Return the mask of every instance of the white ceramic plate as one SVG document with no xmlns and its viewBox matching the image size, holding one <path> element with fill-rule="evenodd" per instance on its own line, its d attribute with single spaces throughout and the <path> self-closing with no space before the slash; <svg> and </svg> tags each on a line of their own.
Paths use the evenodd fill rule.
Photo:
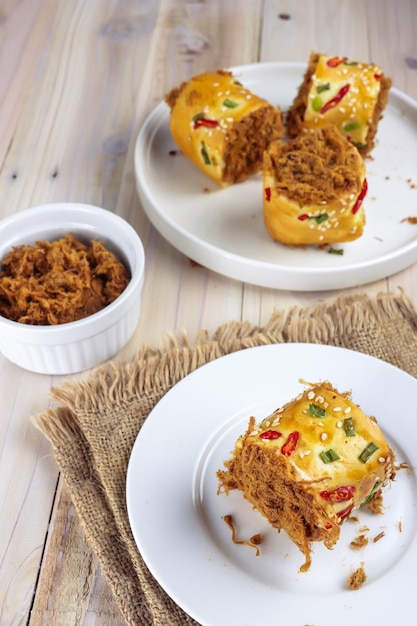
<svg viewBox="0 0 417 626">
<path fill-rule="evenodd" d="M 218 494 L 216 472 L 230 455 L 237 437 L 245 431 L 250 414 L 260 420 L 302 390 L 300 378 L 311 381 L 329 380 L 342 391 L 352 390 L 353 398 L 366 413 L 375 415 L 399 461 L 416 466 L 416 413 L 417 381 L 397 368 L 367 355 L 335 347 L 310 344 L 284 344 L 250 348 L 218 359 L 196 370 L 171 389 L 154 408 L 140 432 L 133 449 L 127 475 L 127 505 L 132 530 L 139 549 L 151 572 L 170 596 L 188 613 L 204 626 L 258 626 L 272 624 L 290 626 L 349 626 L 356 623 L 395 624 L 399 614 L 410 615 L 415 609 L 414 571 L 417 558 L 417 477 L 415 469 L 400 470 L 391 489 L 384 491 L 384 516 L 360 510 L 358 522 L 347 522 L 342 526 L 341 539 L 331 552 L 321 545 L 314 546 L 313 563 L 310 571 L 301 575 L 298 570 L 305 559 L 284 532 L 278 533 L 235 491 L 228 496 Z M 240 538 L 248 538 L 257 533 L 264 533 L 260 557 L 250 547 L 233 544 L 229 529 L 221 517 L 232 513 Z M 347 590 L 347 577 L 363 562 L 368 579 L 359 591 Z M 354 551 L 348 544 L 363 532 L 371 542 L 359 551 Z M 372 540 L 382 532 L 386 533 L 378 542 Z"/>
<path fill-rule="evenodd" d="M 168 127 L 169 111 L 166 103 L 160 103 L 149 116 L 140 131 L 135 148 L 135 169 L 138 192 L 145 211 L 155 228 L 176 248 L 195 261 L 210 269 L 237 280 L 272 288 L 309 291 L 337 289 L 363 284 L 394 274 L 417 261 L 417 226 L 400 220 L 416 214 L 416 190 L 411 186 L 417 183 L 415 165 L 417 161 L 417 102 L 393 88 L 390 94 L 389 103 L 378 129 L 378 144 L 367 164 L 369 190 L 365 204 L 367 223 L 364 235 L 357 241 L 337 246 L 344 249 L 343 257 L 313 248 L 295 249 L 273 242 L 264 228 L 262 205 L 262 181 L 260 176 L 226 189 L 221 189 L 193 166 L 181 153 L 169 155 L 176 148 Z M 293 100 L 305 69 L 305 64 L 265 63 L 232 68 L 233 73 L 250 89 L 285 111 Z"/>
</svg>

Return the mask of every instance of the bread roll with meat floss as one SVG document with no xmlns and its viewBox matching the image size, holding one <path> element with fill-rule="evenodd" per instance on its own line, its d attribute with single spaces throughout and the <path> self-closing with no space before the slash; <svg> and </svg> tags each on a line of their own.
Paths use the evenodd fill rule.
<svg viewBox="0 0 417 626">
<path fill-rule="evenodd" d="M 206 72 L 194 77 L 169 93 L 165 99 L 171 110 L 169 124 L 173 139 L 182 152 L 197 168 L 222 187 L 245 181 L 249 177 L 261 170 L 264 151 L 272 140 L 282 138 L 284 131 L 281 111 L 246 88 L 228 71 L 219 70 L 215 72 Z"/>
<path fill-rule="evenodd" d="M 378 126 L 388 101 L 388 96 L 392 83 L 391 79 L 385 76 L 381 68 L 377 65 L 358 62 L 350 60 L 346 57 L 333 57 L 313 52 L 310 56 L 309 63 L 302 82 L 286 117 L 287 132 L 290 138 L 310 130 L 316 130 L 333 123 L 355 145 L 363 156 L 368 155 L 374 147 Z"/>
<path fill-rule="evenodd" d="M 353 241 L 362 235 L 366 219 L 363 203 L 367 191 L 366 168 L 363 159 L 354 145 L 347 140 L 335 126 L 329 126 L 315 132 L 302 135 L 287 142 L 279 141 L 273 142 L 265 152 L 263 174 L 263 211 L 265 227 L 272 238 L 280 243 L 295 246 L 312 244 L 322 246 L 329 244 Z"/>
<path fill-rule="evenodd" d="M 329 381 L 313 384 L 305 383 L 306 387 L 298 397 L 290 401 L 257 424 L 254 417 L 250 418 L 246 433 L 237 440 L 230 459 L 224 461 L 225 469 L 217 471 L 220 494 L 239 489 L 247 501 L 266 518 L 277 531 L 284 530 L 304 555 L 305 561 L 299 569 L 305 573 L 311 566 L 312 542 L 322 542 L 329 550 L 338 542 L 342 523 L 356 510 L 371 499 L 394 479 L 394 454 L 373 416 L 368 417 L 352 399 L 350 393 L 337 391 Z"/>
</svg>

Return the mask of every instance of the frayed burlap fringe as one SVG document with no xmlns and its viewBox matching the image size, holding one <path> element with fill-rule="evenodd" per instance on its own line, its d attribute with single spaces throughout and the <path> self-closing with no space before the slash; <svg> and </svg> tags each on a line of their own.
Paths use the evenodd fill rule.
<svg viewBox="0 0 417 626">
<path fill-rule="evenodd" d="M 219 327 L 212 336 L 202 330 L 193 343 L 185 334 L 167 334 L 162 340 L 159 348 L 143 346 L 133 360 L 127 363 L 116 362 L 99 369 L 87 380 L 63 384 L 51 392 L 57 406 L 33 419 L 35 423 L 51 442 L 55 456 L 89 542 L 99 561 L 103 572 L 127 624 L 134 626 L 180 626 L 195 624 L 160 588 L 148 571 L 137 551 L 130 529 L 125 502 L 125 478 L 132 446 L 146 417 L 161 397 L 180 380 L 199 367 L 223 355 L 239 350 L 267 344 L 289 342 L 305 342 L 335 345 L 357 350 L 387 361 L 417 377 L 417 316 L 411 304 L 404 295 L 381 294 L 374 298 L 363 295 L 341 297 L 330 303 L 325 302 L 313 307 L 293 308 L 285 312 L 275 310 L 266 324 L 261 327 L 248 322 L 230 322 Z"/>
</svg>

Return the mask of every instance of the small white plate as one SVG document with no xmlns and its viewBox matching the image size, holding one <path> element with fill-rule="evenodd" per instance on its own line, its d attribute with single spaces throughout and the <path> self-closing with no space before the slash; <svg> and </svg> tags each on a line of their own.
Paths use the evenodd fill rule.
<svg viewBox="0 0 417 626">
<path fill-rule="evenodd" d="M 237 280 L 272 288 L 309 291 L 337 289 L 363 284 L 394 274 L 417 261 L 417 226 L 400 220 L 416 215 L 417 179 L 415 165 L 417 161 L 417 102 L 392 87 L 388 105 L 378 129 L 378 144 L 366 163 L 369 188 L 364 207 L 368 219 L 364 234 L 358 241 L 336 246 L 344 250 L 344 255 L 335 255 L 316 248 L 290 248 L 274 242 L 264 228 L 262 202 L 262 181 L 259 175 L 244 183 L 223 190 L 197 170 L 176 148 L 169 130 L 169 108 L 164 102 L 160 103 L 147 118 L 138 136 L 135 149 L 135 169 L 138 192 L 144 209 L 155 228 L 175 247 L 193 260 L 210 269 Z M 283 63 L 264 63 L 230 68 L 245 86 L 285 111 L 294 99 L 305 69 L 305 64 Z"/>
<path fill-rule="evenodd" d="M 204 626 L 258 626 L 268 624 L 338 626 L 367 623 L 378 624 L 396 623 L 399 613 L 410 616 L 415 609 L 414 571 L 417 558 L 417 520 L 416 427 L 415 412 L 417 382 L 413 377 L 384 362 L 361 353 L 335 347 L 312 344 L 277 344 L 243 350 L 218 359 L 198 369 L 173 387 L 154 408 L 140 431 L 132 452 L 127 474 L 127 502 L 129 518 L 136 543 L 150 571 L 177 604 Z M 321 545 L 314 545 L 313 562 L 310 572 L 298 573 L 304 558 L 284 532 L 278 533 L 236 492 L 218 495 L 217 471 L 230 456 L 237 437 L 245 431 L 250 414 L 260 420 L 302 390 L 300 378 L 313 382 L 329 380 L 341 391 L 351 390 L 353 398 L 367 414 L 375 415 L 397 457 L 397 463 L 408 462 L 410 470 L 399 470 L 393 486 L 384 492 L 384 515 L 374 515 L 364 510 L 359 512 L 359 522 L 344 522 L 339 542 L 331 552 Z M 232 513 L 241 539 L 263 532 L 260 557 L 250 547 L 234 544 L 222 516 Z M 367 576 L 366 583 L 357 591 L 347 590 L 347 578 L 362 562 Z M 370 539 L 369 544 L 357 552 L 350 547 L 350 541 L 362 533 Z M 383 532 L 384 536 L 377 543 L 372 540 Z"/>
</svg>

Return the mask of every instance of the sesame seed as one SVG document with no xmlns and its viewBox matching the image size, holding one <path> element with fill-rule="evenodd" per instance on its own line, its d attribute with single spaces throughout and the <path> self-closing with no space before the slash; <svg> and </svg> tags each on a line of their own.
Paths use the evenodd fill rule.
<svg viewBox="0 0 417 626">
<path fill-rule="evenodd" d="M 336 425 L 338 428 L 341 428 L 343 424 L 342 421 L 338 421 Z"/>
<path fill-rule="evenodd" d="M 304 456 L 307 456 L 311 454 L 311 450 L 307 449 L 309 450 L 305 450 L 304 452 Z"/>
<path fill-rule="evenodd" d="M 385 458 L 382 456 L 381 455 L 378 459 L 378 462 L 381 463 L 385 463 Z"/>
<path fill-rule="evenodd" d="M 307 395 L 307 396 L 309 400 L 313 400 L 315 396 L 314 392 L 313 391 L 309 391 Z"/>
<path fill-rule="evenodd" d="M 258 432 L 257 430 L 254 430 L 250 432 L 249 435 L 250 436 L 255 436 L 259 433 Z"/>
<path fill-rule="evenodd" d="M 337 406 L 333 408 L 333 411 L 336 412 L 340 412 L 342 410 L 340 406 Z"/>
<path fill-rule="evenodd" d="M 270 427 L 271 424 L 270 420 L 266 420 L 265 422 L 265 426 L 268 427 Z"/>
<path fill-rule="evenodd" d="M 344 411 L 345 414 L 349 414 L 351 411 L 351 407 L 349 406 L 345 408 Z"/>
<path fill-rule="evenodd" d="M 304 454 L 301 450 L 299 453 L 299 456 L 301 459 L 304 458 Z"/>
<path fill-rule="evenodd" d="M 320 395 L 318 395 L 316 399 L 317 402 L 321 404 L 325 403 L 324 402 L 324 397 Z"/>
<path fill-rule="evenodd" d="M 277 426 L 278 425 L 280 421 L 280 417 L 276 417 L 273 421 L 271 425 L 273 426 Z"/>
<path fill-rule="evenodd" d="M 322 433 L 320 437 L 322 441 L 325 441 L 328 437 L 327 433 Z"/>
</svg>

